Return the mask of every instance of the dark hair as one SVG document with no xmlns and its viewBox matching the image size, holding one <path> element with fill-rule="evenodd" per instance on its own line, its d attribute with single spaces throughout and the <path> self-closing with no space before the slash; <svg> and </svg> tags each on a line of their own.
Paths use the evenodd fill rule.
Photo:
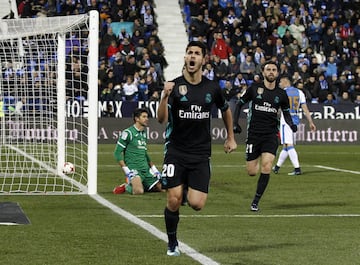
<svg viewBox="0 0 360 265">
<path fill-rule="evenodd" d="M 149 116 L 149 111 L 148 109 L 144 107 L 145 108 L 136 108 L 133 112 L 133 116 L 132 114 L 134 122 L 135 120 L 136 117 L 140 117 L 143 112 L 144 114 L 144 112 L 148 114 Z"/>
<path fill-rule="evenodd" d="M 262 71 L 264 71 L 265 66 L 269 64 L 272 64 L 276 66 L 277 68 L 277 70 L 279 70 L 279 66 L 277 62 L 275 62 L 272 60 L 268 60 L 262 64 L 261 67 Z"/>
<path fill-rule="evenodd" d="M 190 41 L 187 46 L 186 48 L 186 52 L 190 47 L 197 47 L 201 48 L 203 57 L 205 57 L 207 50 L 207 49 L 206 45 L 202 42 L 198 41 Z"/>
</svg>

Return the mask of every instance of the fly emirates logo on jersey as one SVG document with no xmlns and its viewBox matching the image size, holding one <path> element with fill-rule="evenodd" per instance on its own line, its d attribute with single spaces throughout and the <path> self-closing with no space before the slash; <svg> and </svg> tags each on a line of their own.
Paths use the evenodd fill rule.
<svg viewBox="0 0 360 265">
<path fill-rule="evenodd" d="M 273 105 L 269 104 L 271 103 L 265 102 L 264 101 L 263 105 L 261 105 L 255 104 L 254 106 L 255 110 L 265 112 L 277 113 L 279 111 L 275 108 L 271 106 Z"/>
<path fill-rule="evenodd" d="M 196 119 L 194 120 L 208 119 L 210 116 L 210 112 L 208 111 L 202 111 L 202 106 L 195 105 L 191 105 L 190 108 L 190 110 L 179 110 L 179 117 L 183 119 Z"/>
</svg>

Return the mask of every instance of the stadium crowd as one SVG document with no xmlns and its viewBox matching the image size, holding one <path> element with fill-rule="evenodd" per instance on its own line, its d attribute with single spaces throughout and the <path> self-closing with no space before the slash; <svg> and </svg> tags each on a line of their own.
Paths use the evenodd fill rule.
<svg viewBox="0 0 360 265">
<path fill-rule="evenodd" d="M 293 85 L 304 91 L 308 102 L 328 104 L 360 104 L 360 70 L 359 57 L 360 35 L 360 2 L 353 0 L 344 1 L 326 0 L 305 0 L 301 1 L 291 0 L 180 0 L 179 3 L 189 40 L 200 40 L 209 47 L 203 74 L 208 78 L 218 81 L 229 100 L 233 100 L 253 82 L 258 82 L 262 79 L 260 65 L 268 59 L 276 61 L 280 67 L 281 76 L 289 76 Z M 18 13 L 21 18 L 45 16 L 63 16 L 85 13 L 94 9 L 100 11 L 99 70 L 99 99 L 103 101 L 139 101 L 158 100 L 165 79 L 164 70 L 167 66 L 164 47 L 159 37 L 153 0 L 68 0 L 58 1 L 44 0 L 18 0 Z M 132 31 L 122 28 L 116 33 L 111 24 L 115 22 L 132 22 Z M 75 58 L 68 58 L 68 65 Z"/>
</svg>

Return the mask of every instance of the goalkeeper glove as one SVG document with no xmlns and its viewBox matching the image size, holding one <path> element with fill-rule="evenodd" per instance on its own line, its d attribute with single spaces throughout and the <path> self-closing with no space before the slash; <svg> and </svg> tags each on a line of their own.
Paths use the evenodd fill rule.
<svg viewBox="0 0 360 265">
<path fill-rule="evenodd" d="M 242 129 L 240 125 L 238 124 L 234 124 L 233 128 L 233 132 L 235 133 L 239 133 L 239 135 L 242 131 Z"/>
<path fill-rule="evenodd" d="M 131 170 L 126 166 L 122 167 L 122 168 L 128 180 L 128 183 L 130 183 L 133 177 L 135 177 L 137 175 L 137 171 L 135 170 Z"/>
<path fill-rule="evenodd" d="M 159 180 L 161 179 L 161 174 L 158 170 L 154 164 L 150 169 L 150 171 L 153 175 L 153 176 Z"/>
<path fill-rule="evenodd" d="M 297 125 L 294 124 L 290 126 L 292 131 L 295 133 L 296 131 L 297 133 Z"/>
</svg>

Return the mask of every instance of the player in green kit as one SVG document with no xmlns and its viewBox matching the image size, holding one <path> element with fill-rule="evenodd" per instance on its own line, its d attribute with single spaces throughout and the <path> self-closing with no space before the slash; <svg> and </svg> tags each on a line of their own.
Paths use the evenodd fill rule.
<svg viewBox="0 0 360 265">
<path fill-rule="evenodd" d="M 145 129 L 148 125 L 149 113 L 146 108 L 138 108 L 134 110 L 133 115 L 134 124 L 130 127 L 122 131 L 117 142 L 114 154 L 116 160 L 124 172 L 127 178 L 127 183 L 124 183 L 114 188 L 113 193 L 116 194 L 124 193 L 126 191 L 132 194 L 137 195 L 142 194 L 146 191 L 162 191 L 160 181 L 161 175 L 147 153 L 147 139 Z"/>
</svg>

